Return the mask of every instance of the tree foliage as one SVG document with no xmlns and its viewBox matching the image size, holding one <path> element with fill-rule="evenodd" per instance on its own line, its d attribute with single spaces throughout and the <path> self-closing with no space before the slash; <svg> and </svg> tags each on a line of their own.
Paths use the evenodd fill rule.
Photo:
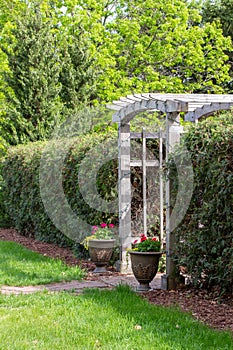
<svg viewBox="0 0 233 350">
<path fill-rule="evenodd" d="M 60 86 L 59 82 L 60 66 L 57 57 L 57 51 L 56 38 L 51 32 L 51 26 L 49 22 L 44 20 L 38 8 L 34 8 L 27 11 L 24 16 L 17 20 L 15 27 L 11 29 L 12 36 L 6 40 L 7 45 L 2 46 L 3 51 L 7 56 L 10 70 L 4 73 L 4 77 L 7 88 L 5 94 L 7 103 L 6 114 L 5 118 L 9 121 L 9 127 L 8 134 L 13 134 L 14 140 L 8 140 L 12 142 L 20 143 L 46 138 L 53 127 L 59 120 L 60 115 L 59 108 L 59 96 Z"/>
<path fill-rule="evenodd" d="M 223 36 L 219 23 L 203 23 L 200 13 L 200 9 L 195 2 L 179 0 L 158 1 L 146 0 L 101 0 L 97 1 L 89 0 L 51 1 L 43 0 L 19 1 L 1 0 L 5 13 L 0 12 L 1 46 L 5 49 L 0 51 L 1 71 L 6 77 L 4 88 L 0 100 L 0 126 L 10 142 L 14 143 L 46 138 L 53 126 L 69 116 L 76 113 L 86 103 L 93 105 L 105 103 L 131 93 L 142 92 L 192 92 L 219 93 L 224 92 L 224 84 L 230 80 L 227 54 L 232 50 L 230 39 Z M 0 89 L 4 81 L 0 78 Z"/>
<path fill-rule="evenodd" d="M 54 20 L 46 8 L 32 3 L 17 17 L 8 31 L 2 40 L 2 51 L 8 59 L 8 69 L 3 72 L 4 82 L 4 90 L 3 88 L 5 106 L 2 111 L 1 126 L 2 131 L 9 143 L 14 144 L 44 139 L 49 137 L 55 126 L 59 124 L 71 114 L 77 112 L 90 96 L 94 89 L 92 63 L 89 57 L 88 45 L 84 44 L 81 31 L 77 28 L 72 35 L 67 35 L 67 31 L 60 32 L 58 19 Z"/>
<path fill-rule="evenodd" d="M 223 31 L 224 36 L 230 36 L 232 40 L 233 38 L 233 1 L 231 0 L 204 0 L 203 3 L 203 7 L 202 14 L 204 22 L 210 22 L 217 21 L 217 20 L 221 23 Z"/>
<path fill-rule="evenodd" d="M 227 56 L 224 52 L 231 47 L 230 40 L 223 37 L 221 29 L 215 24 L 202 25 L 201 17 L 196 8 L 189 6 L 183 1 L 156 1 L 148 0 L 144 1 L 138 0 L 129 1 L 115 2 L 114 12 L 111 20 L 104 21 L 104 41 L 101 36 L 99 43 L 100 57 L 105 63 L 104 73 L 100 79 L 99 90 L 99 97 L 104 100 L 112 100 L 128 93 L 145 91 L 176 92 L 222 92 L 222 83 L 229 79 L 228 68 L 226 64 Z"/>
</svg>

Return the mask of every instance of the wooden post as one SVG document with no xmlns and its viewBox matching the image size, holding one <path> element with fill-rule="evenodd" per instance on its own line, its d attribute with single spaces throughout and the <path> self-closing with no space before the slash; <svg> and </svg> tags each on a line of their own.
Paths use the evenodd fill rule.
<svg viewBox="0 0 233 350">
<path fill-rule="evenodd" d="M 145 130 L 143 127 L 142 132 L 142 167 L 143 185 L 143 232 L 146 236 L 147 234 L 147 196 L 146 173 L 146 168 L 147 164 L 146 157 L 146 139 Z"/>
<path fill-rule="evenodd" d="M 160 193 L 160 232 L 161 248 L 163 248 L 164 231 L 163 224 L 164 226 L 163 209 L 164 204 L 163 197 L 164 193 L 163 186 L 163 144 L 162 131 L 160 128 L 159 139 L 159 173 Z"/>
<path fill-rule="evenodd" d="M 119 124 L 118 129 L 118 176 L 119 198 L 119 225 L 120 247 L 121 251 L 120 252 L 121 265 L 120 269 L 122 273 L 126 273 L 129 268 L 128 266 L 126 252 L 127 254 L 127 249 L 131 244 L 131 188 L 130 155 L 130 124 L 129 123 L 125 124 Z"/>
<path fill-rule="evenodd" d="M 168 179 L 166 182 L 166 274 L 162 276 L 162 281 L 161 283 L 162 289 L 168 290 L 175 289 L 176 285 L 175 284 L 174 271 L 175 267 L 172 260 L 172 256 L 174 248 L 174 237 L 173 233 L 170 228 L 170 218 L 171 214 L 170 209 L 170 182 Z M 166 118 L 166 161 L 168 161 L 169 154 L 170 154 L 175 144 L 180 141 L 180 134 L 183 129 L 180 125 L 179 112 L 173 113 L 167 113 Z"/>
</svg>

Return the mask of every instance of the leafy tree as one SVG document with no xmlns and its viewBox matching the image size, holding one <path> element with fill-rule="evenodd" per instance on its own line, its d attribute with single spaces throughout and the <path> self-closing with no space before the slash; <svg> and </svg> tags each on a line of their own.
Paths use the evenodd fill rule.
<svg viewBox="0 0 233 350">
<path fill-rule="evenodd" d="M 209 22 L 211 23 L 216 22 L 220 23 L 225 37 L 230 36 L 233 43 L 233 0 L 204 0 L 203 3 L 202 14 L 204 23 Z M 230 74 L 232 78 L 230 82 L 226 86 L 229 92 L 233 92 L 233 54 L 232 50 L 227 50 L 226 52 L 229 57 L 229 63 L 231 67 Z"/>
<path fill-rule="evenodd" d="M 203 21 L 206 22 L 220 21 L 220 22 L 222 26 L 224 36 L 230 36 L 233 40 L 233 0 L 204 0 L 203 3 L 203 7 L 202 11 Z"/>
<path fill-rule="evenodd" d="M 203 92 L 220 93 L 224 91 L 222 83 L 229 80 L 229 67 L 226 63 L 228 58 L 225 52 L 232 49 L 230 40 L 223 37 L 221 28 L 216 24 L 203 24 L 199 8 L 196 2 L 184 1 L 179 0 L 175 1 L 169 0 L 165 2 L 161 0 L 155 2 L 151 0 L 134 0 L 108 1 L 104 0 L 96 1 L 84 0 L 79 2 L 79 6 L 69 8 L 70 13 L 79 13 L 84 28 L 89 35 L 89 39 L 93 45 L 93 50 L 97 63 L 103 69 L 97 80 L 98 101 L 111 101 L 129 93 L 146 91 L 175 92 Z"/>
<path fill-rule="evenodd" d="M 105 71 L 100 89 L 100 94 L 103 99 L 118 97 L 127 93 L 138 91 L 144 91 L 179 92 L 183 91 L 196 92 L 222 92 L 221 83 L 229 79 L 228 70 L 226 63 L 227 57 L 223 50 L 230 49 L 230 40 L 224 38 L 220 28 L 214 24 L 201 25 L 201 16 L 195 8 L 189 6 L 183 1 L 175 1 L 131 0 L 120 1 L 120 6 L 116 7 L 117 14 L 111 22 L 106 24 L 106 40 L 102 43 L 102 48 L 108 51 L 112 58 Z M 108 90 L 108 96 L 105 95 Z"/>
</svg>

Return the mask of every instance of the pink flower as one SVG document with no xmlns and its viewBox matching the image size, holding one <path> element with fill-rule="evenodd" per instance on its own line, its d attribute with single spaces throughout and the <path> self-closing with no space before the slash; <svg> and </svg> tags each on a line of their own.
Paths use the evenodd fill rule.
<svg viewBox="0 0 233 350">
<path fill-rule="evenodd" d="M 95 234 L 98 229 L 98 226 L 92 226 L 92 234 Z"/>
<path fill-rule="evenodd" d="M 114 224 L 109 224 L 109 228 L 114 228 Z"/>
<path fill-rule="evenodd" d="M 100 227 L 103 228 L 107 227 L 107 224 L 105 223 L 101 223 Z"/>
<path fill-rule="evenodd" d="M 157 237 L 153 237 L 152 240 L 154 241 L 158 241 L 158 238 Z"/>
<path fill-rule="evenodd" d="M 139 241 L 137 240 L 135 240 L 134 239 L 133 244 L 135 244 Z"/>
</svg>

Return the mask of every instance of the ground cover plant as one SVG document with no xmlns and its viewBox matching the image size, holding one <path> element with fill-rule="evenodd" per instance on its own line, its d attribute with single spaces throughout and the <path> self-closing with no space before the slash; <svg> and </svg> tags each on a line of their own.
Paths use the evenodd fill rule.
<svg viewBox="0 0 233 350">
<path fill-rule="evenodd" d="M 1 319 L 0 328 L 1 335 L 0 346 L 2 350 L 9 349 L 13 350 L 30 349 L 101 349 L 112 350 L 116 349 L 163 350 L 171 349 L 176 350 L 186 349 L 193 350 L 228 350 L 233 348 L 232 339 L 230 333 L 213 330 L 195 320 L 188 313 L 182 313 L 174 308 L 169 309 L 159 306 L 155 306 L 148 303 L 125 286 L 120 286 L 115 290 L 110 291 L 88 290 L 78 296 L 71 293 L 57 293 L 53 294 L 43 293 L 16 296 L 12 295 L 8 296 L 0 295 L 0 315 Z"/>
<path fill-rule="evenodd" d="M 13 242 L 4 241 L 0 241 L 0 285 L 21 286 L 36 285 L 62 281 L 79 280 L 85 276 L 84 270 L 77 266 L 69 266 L 58 259 L 52 259 L 46 256 L 33 252 L 18 244 Z"/>
</svg>

